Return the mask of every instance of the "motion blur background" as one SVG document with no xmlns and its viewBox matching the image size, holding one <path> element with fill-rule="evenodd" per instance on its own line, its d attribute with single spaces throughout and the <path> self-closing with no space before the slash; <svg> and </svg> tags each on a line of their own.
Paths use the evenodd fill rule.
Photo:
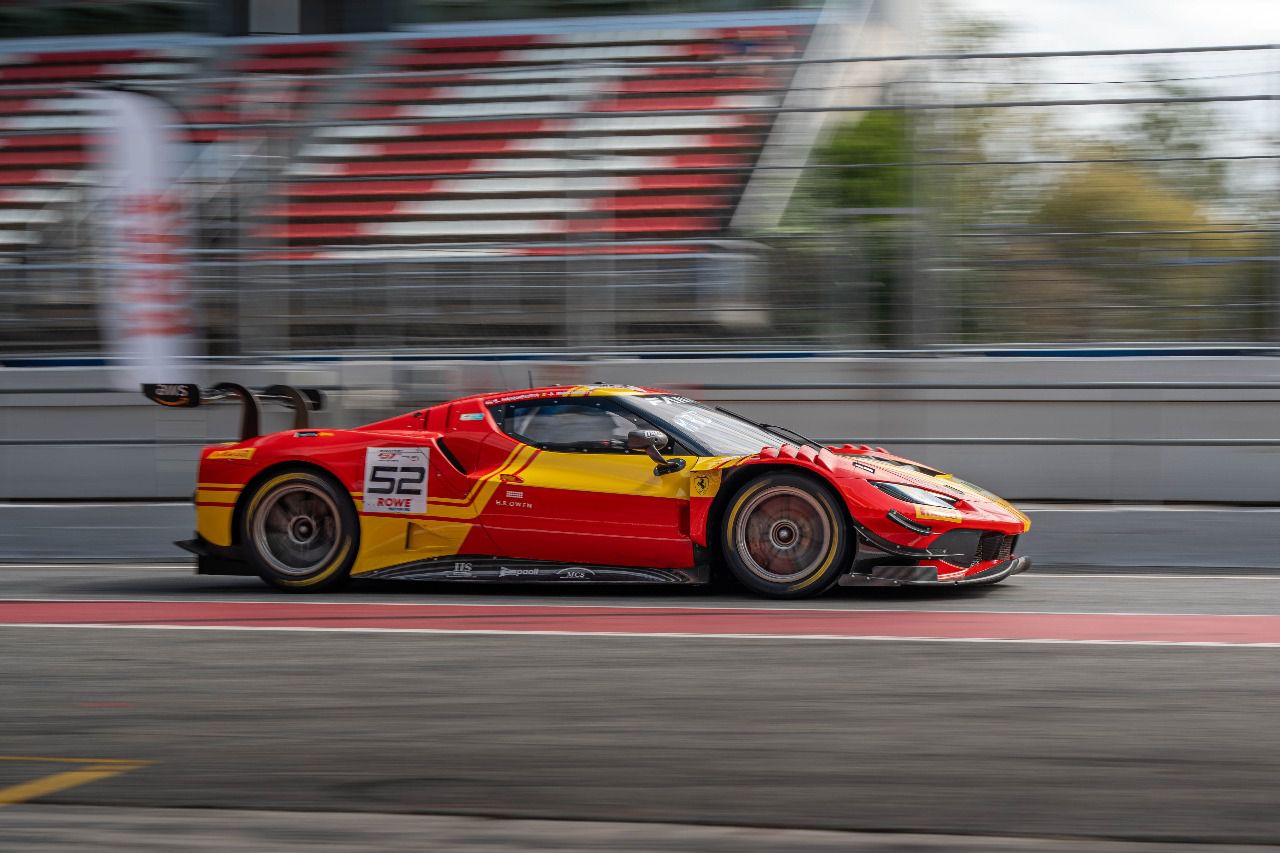
<svg viewBox="0 0 1280 853">
<path fill-rule="evenodd" d="M 1276 565 L 1277 379 L 1274 343 L 1280 333 L 1280 233 L 1277 229 L 1280 21 L 1269 4 L 1005 3 L 1000 0 L 642 3 L 578 0 L 483 3 L 470 0 L 49 2 L 0 3 L 0 498 L 0 546 L 5 557 L 164 556 L 188 528 L 196 448 L 235 435 L 234 406 L 165 412 L 114 386 L 100 319 L 106 252 L 91 89 L 113 85 L 158 95 L 178 108 L 187 152 L 181 179 L 191 241 L 187 267 L 202 354 L 174 379 L 320 387 L 330 400 L 323 422 L 350 425 L 474 391 L 596 379 L 673 387 L 828 439 L 886 444 L 1029 504 L 1037 524 L 1026 547 L 1040 561 L 1100 565 Z M 91 536 L 63 536 L 70 519 Z"/>
</svg>

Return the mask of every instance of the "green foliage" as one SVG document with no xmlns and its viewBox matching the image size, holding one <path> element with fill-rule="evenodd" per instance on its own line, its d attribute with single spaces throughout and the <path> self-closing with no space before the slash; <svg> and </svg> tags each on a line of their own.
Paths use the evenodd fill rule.
<svg viewBox="0 0 1280 853">
<path fill-rule="evenodd" d="M 1046 192 L 1034 219 L 1037 223 L 1054 229 L 1080 233 L 1106 234 L 1116 232 L 1132 233 L 1145 231 L 1204 227 L 1205 219 L 1193 201 L 1164 187 L 1153 175 L 1127 164 L 1099 163 L 1072 170 Z"/>
<path fill-rule="evenodd" d="M 911 204 L 910 144 L 907 120 L 901 111 L 881 111 L 867 113 L 839 128 L 816 156 L 817 163 L 841 168 L 818 170 L 825 175 L 833 175 L 824 181 L 826 199 L 831 206 L 842 208 L 904 208 Z"/>
</svg>

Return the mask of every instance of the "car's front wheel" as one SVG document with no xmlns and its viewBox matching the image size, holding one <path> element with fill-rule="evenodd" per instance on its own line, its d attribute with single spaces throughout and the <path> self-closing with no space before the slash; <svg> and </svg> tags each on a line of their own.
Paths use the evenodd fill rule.
<svg viewBox="0 0 1280 853">
<path fill-rule="evenodd" d="M 289 591 L 321 591 L 335 588 L 346 582 L 355 559 L 358 542 L 358 518 L 351 496 L 329 477 L 311 470 L 289 470 L 270 477 L 255 490 L 242 516 L 241 540 L 248 558 L 262 579 L 272 586 Z"/>
<path fill-rule="evenodd" d="M 837 498 L 829 488 L 803 475 L 774 472 L 750 481 L 732 497 L 722 517 L 720 544 L 725 565 L 739 582 L 752 591 L 774 598 L 797 598 L 820 594 L 834 584 L 845 564 L 850 534 Z"/>
</svg>

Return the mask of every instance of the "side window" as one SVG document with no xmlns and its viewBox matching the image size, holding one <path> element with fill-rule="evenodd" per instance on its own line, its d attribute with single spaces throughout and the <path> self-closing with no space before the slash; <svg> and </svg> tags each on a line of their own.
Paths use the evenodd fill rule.
<svg viewBox="0 0 1280 853">
<path fill-rule="evenodd" d="M 628 432 L 650 427 L 640 416 L 618 410 L 605 399 L 576 398 L 531 401 L 506 405 L 492 411 L 496 419 L 507 434 L 525 443 L 547 450 L 570 452 L 626 452 Z"/>
</svg>

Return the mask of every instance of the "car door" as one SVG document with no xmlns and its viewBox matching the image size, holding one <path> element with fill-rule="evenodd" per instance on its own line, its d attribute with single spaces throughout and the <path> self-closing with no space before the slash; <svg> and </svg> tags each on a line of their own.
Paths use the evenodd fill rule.
<svg viewBox="0 0 1280 853">
<path fill-rule="evenodd" d="M 642 453 L 625 449 L 629 431 L 655 428 L 639 415 L 621 408 L 609 397 L 561 398 L 508 403 L 490 409 L 496 424 L 510 438 L 536 450 L 521 469 L 505 473 L 482 515 L 483 525 L 502 556 L 586 564 L 665 568 L 690 568 L 693 564 L 693 548 L 688 533 L 689 469 L 694 461 L 685 449 L 671 444 L 668 457 L 685 456 L 685 469 L 664 475 L 655 474 L 655 462 Z"/>
</svg>

